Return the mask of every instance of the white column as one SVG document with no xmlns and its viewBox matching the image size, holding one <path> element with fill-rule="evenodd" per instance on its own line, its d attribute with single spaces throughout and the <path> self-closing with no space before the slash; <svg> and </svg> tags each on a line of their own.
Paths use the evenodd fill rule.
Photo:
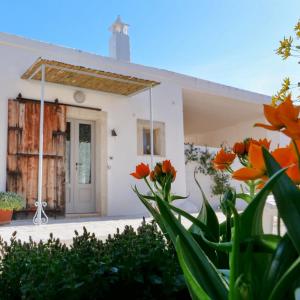
<svg viewBox="0 0 300 300">
<path fill-rule="evenodd" d="M 43 209 L 46 205 L 46 202 L 43 202 L 42 198 L 43 174 L 43 140 L 44 118 L 44 100 L 45 78 L 45 65 L 41 65 L 41 90 L 40 113 L 39 136 L 39 152 L 38 175 L 38 198 L 36 203 L 35 204 L 37 208 L 36 212 L 33 219 L 33 223 L 36 225 L 40 225 L 48 222 L 48 219 Z"/>
<path fill-rule="evenodd" d="M 153 115 L 153 111 L 152 94 L 152 87 L 150 87 L 149 90 L 149 97 L 150 115 L 150 150 L 151 158 L 150 163 L 152 169 L 154 166 L 154 136 Z"/>
</svg>

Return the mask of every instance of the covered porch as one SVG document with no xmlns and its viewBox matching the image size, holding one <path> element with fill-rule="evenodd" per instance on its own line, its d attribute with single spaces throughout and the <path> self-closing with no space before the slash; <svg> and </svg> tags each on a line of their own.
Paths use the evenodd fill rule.
<svg viewBox="0 0 300 300">
<path fill-rule="evenodd" d="M 207 150 L 214 155 L 218 150 L 220 146 L 231 147 L 236 142 L 242 141 L 248 137 L 259 139 L 260 138 L 270 137 L 270 133 L 260 128 L 253 128 L 255 122 L 264 122 L 263 109 L 263 103 L 268 102 L 268 97 L 262 95 L 213 84 L 216 85 L 206 92 L 190 88 L 183 89 L 183 108 L 185 144 L 191 144 L 199 151 L 202 152 Z M 202 198 L 194 179 L 194 170 L 199 164 L 195 162 L 190 162 L 186 164 L 186 180 L 187 192 L 190 196 L 189 199 L 195 210 L 200 209 L 202 202 Z M 212 179 L 209 175 L 199 174 L 197 176 L 204 191 L 214 209 L 219 210 L 220 201 L 218 196 L 213 195 L 211 188 L 214 183 Z M 239 191 L 240 187 L 240 182 L 232 180 L 231 185 L 236 187 Z M 239 209 L 243 209 L 244 203 L 239 203 Z M 238 168 L 239 164 L 236 162 L 234 168 Z"/>
<path fill-rule="evenodd" d="M 21 95 L 8 101 L 8 141 L 7 164 L 7 190 L 21 194 L 27 203 L 22 212 L 25 216 L 35 213 L 34 223 L 39 224 L 48 222 L 47 212 L 57 215 L 73 214 L 96 215 L 106 215 L 107 209 L 107 163 L 108 159 L 107 148 L 108 131 L 107 114 L 98 104 L 85 106 L 80 99 L 74 99 L 76 103 L 59 99 L 51 100 L 45 97 L 45 90 L 56 87 L 56 85 L 63 87 L 77 87 L 81 93 L 93 91 L 120 96 L 125 102 L 129 98 L 142 92 L 146 92 L 149 100 L 148 112 L 149 120 L 152 120 L 152 88 L 160 82 L 65 63 L 57 61 L 40 58 L 31 65 L 20 78 L 33 83 L 40 82 L 40 98 L 26 98 Z M 152 140 L 151 153 L 153 157 L 153 137 Z"/>
<path fill-rule="evenodd" d="M 230 145 L 237 141 L 242 140 L 246 137 L 253 137 L 260 138 L 265 137 L 266 131 L 253 127 L 254 122 L 263 122 L 263 111 L 262 104 L 266 102 L 262 95 L 257 94 L 257 98 L 255 100 L 255 93 L 248 92 L 254 98 L 250 102 L 246 97 L 242 100 L 236 95 L 227 93 L 225 88 L 223 94 L 208 92 L 203 92 L 191 89 L 183 89 L 184 134 L 186 143 L 191 143 L 198 145 L 213 147 L 218 147 L 222 144 Z"/>
</svg>

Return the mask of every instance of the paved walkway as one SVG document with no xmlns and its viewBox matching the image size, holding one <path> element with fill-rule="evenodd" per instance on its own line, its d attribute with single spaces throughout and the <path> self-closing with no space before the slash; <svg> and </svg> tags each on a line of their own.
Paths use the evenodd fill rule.
<svg viewBox="0 0 300 300">
<path fill-rule="evenodd" d="M 31 220 L 14 221 L 8 225 L 0 226 L 0 235 L 4 240 L 9 241 L 13 232 L 17 231 L 17 239 L 28 242 L 30 235 L 34 241 L 47 240 L 49 237 L 50 233 L 53 233 L 54 237 L 58 238 L 63 242 L 70 245 L 76 229 L 79 233 L 83 233 L 83 227 L 86 227 L 89 232 L 93 232 L 100 239 L 105 240 L 109 234 L 115 234 L 118 227 L 122 231 L 126 225 L 130 225 L 135 228 L 139 227 L 142 221 L 142 216 L 138 217 L 101 217 L 79 218 L 75 218 L 71 219 L 67 218 L 57 219 L 50 219 L 48 224 L 44 225 L 33 225 Z M 223 220 L 223 216 L 221 213 L 217 213 L 219 218 Z M 189 221 L 183 221 L 183 225 L 188 225 Z M 146 221 L 150 221 L 152 218 L 146 218 Z"/>
</svg>

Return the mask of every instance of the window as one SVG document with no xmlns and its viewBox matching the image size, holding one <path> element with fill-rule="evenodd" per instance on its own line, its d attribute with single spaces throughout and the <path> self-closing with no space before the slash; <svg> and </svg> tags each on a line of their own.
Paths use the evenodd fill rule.
<svg viewBox="0 0 300 300">
<path fill-rule="evenodd" d="M 151 121 L 138 119 L 137 122 L 137 151 L 138 155 L 150 155 L 151 153 L 151 145 L 150 126 L 150 122 Z M 154 155 L 161 156 L 165 156 L 165 124 L 162 122 L 154 122 L 153 127 L 153 137 Z"/>
</svg>

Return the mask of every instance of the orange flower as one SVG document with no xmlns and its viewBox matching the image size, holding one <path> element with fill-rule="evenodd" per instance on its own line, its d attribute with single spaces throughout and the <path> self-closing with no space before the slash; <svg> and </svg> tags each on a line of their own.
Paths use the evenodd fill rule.
<svg viewBox="0 0 300 300">
<path fill-rule="evenodd" d="M 213 161 L 214 167 L 216 169 L 220 170 L 224 170 L 230 166 L 233 162 L 236 156 L 236 154 L 234 153 L 226 152 L 222 147 L 219 152 L 216 155 Z"/>
<path fill-rule="evenodd" d="M 162 164 L 161 171 L 166 174 L 171 174 L 172 178 L 172 182 L 173 181 L 175 180 L 177 171 L 175 169 L 172 165 L 170 161 L 171 160 L 166 160 L 162 162 Z"/>
<path fill-rule="evenodd" d="M 256 140 L 252 138 L 250 138 L 246 140 L 246 152 L 249 152 L 249 150 L 251 143 L 255 144 L 259 146 L 262 146 L 268 149 L 269 149 L 271 142 L 272 141 L 265 139 L 267 138 Z"/>
<path fill-rule="evenodd" d="M 283 148 L 279 148 L 273 151 L 272 154 L 273 156 L 280 165 L 283 168 L 288 167 L 286 173 L 295 183 L 299 184 L 300 182 L 300 172 L 298 163 L 298 159 L 292 144 L 290 146 Z"/>
<path fill-rule="evenodd" d="M 154 182 L 156 180 L 156 176 L 155 171 L 151 171 L 150 174 L 150 180 Z"/>
<path fill-rule="evenodd" d="M 155 175 L 157 176 L 161 174 L 162 172 L 161 164 L 157 163 L 154 169 Z"/>
<path fill-rule="evenodd" d="M 266 139 L 267 138 L 263 138 L 265 139 L 253 140 L 250 142 L 260 146 L 265 147 L 267 149 L 271 148 L 270 147 L 271 141 Z"/>
<path fill-rule="evenodd" d="M 286 98 L 284 102 L 282 102 L 279 106 L 275 107 L 268 105 L 264 105 L 264 114 L 267 120 L 271 125 L 268 125 L 260 123 L 257 123 L 253 126 L 262 127 L 266 129 L 282 131 L 285 134 L 293 139 L 300 139 L 300 121 L 298 117 L 300 111 L 300 107 L 293 105 L 290 93 Z"/>
<path fill-rule="evenodd" d="M 162 162 L 162 172 L 165 173 L 171 173 L 172 165 L 170 161 L 171 160 L 166 160 Z"/>
<path fill-rule="evenodd" d="M 131 175 L 137 179 L 141 179 L 145 178 L 150 174 L 150 170 L 149 165 L 147 165 L 143 163 L 140 164 L 136 166 L 136 171 L 130 174 Z"/>
<path fill-rule="evenodd" d="M 248 158 L 250 165 L 249 167 L 244 167 L 238 170 L 233 173 L 232 177 L 237 180 L 245 181 L 258 179 L 264 177 L 266 170 L 262 151 L 262 147 L 254 143 L 251 143 L 250 146 L 249 151 Z"/>
<path fill-rule="evenodd" d="M 235 143 L 232 149 L 234 153 L 238 155 L 242 155 L 244 154 L 246 149 L 245 150 L 245 146 L 244 142 L 238 142 L 236 143 Z"/>
<path fill-rule="evenodd" d="M 260 184 L 260 188 L 262 187 L 264 182 L 267 180 L 266 173 L 266 167 L 264 161 L 262 150 L 262 147 L 252 143 L 249 150 L 249 159 L 250 167 L 245 167 L 238 170 L 233 173 L 232 177 L 237 180 L 245 181 L 250 180 L 262 179 L 262 184 Z M 275 150 L 271 153 L 275 160 L 279 163 L 282 168 L 289 167 L 286 172 L 286 173 L 295 183 L 300 184 L 300 172 L 298 164 L 298 160 L 294 150 L 290 146 L 285 148 L 279 148 Z"/>
<path fill-rule="evenodd" d="M 177 172 L 173 166 L 171 168 L 172 182 L 174 182 L 176 177 L 176 174 Z"/>
<path fill-rule="evenodd" d="M 286 120 L 286 129 L 282 130 L 283 133 L 294 140 L 300 140 L 300 120 L 294 121 Z"/>
</svg>

